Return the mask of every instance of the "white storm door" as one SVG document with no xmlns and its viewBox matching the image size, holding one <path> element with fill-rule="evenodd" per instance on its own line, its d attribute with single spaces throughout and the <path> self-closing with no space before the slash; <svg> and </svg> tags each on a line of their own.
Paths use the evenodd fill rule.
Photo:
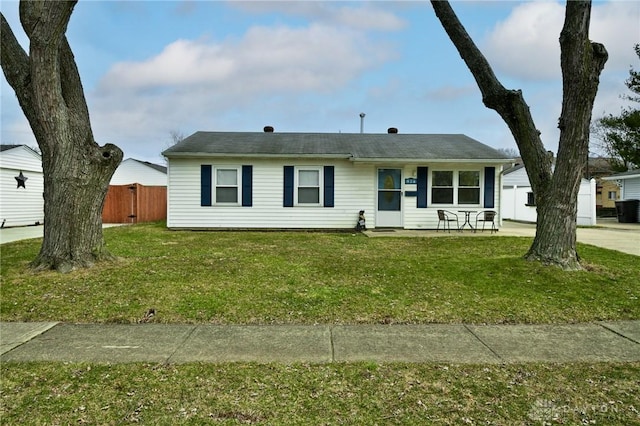
<svg viewBox="0 0 640 426">
<path fill-rule="evenodd" d="M 402 227 L 402 169 L 390 168 L 380 168 L 378 171 L 376 222 L 376 227 Z"/>
</svg>

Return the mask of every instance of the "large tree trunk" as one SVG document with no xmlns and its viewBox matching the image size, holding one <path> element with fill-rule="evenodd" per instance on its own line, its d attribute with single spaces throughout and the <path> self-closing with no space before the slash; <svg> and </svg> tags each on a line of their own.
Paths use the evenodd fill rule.
<svg viewBox="0 0 640 426">
<path fill-rule="evenodd" d="M 589 127 L 593 104 L 597 90 L 599 77 L 608 56 L 603 45 L 588 40 L 591 1 L 567 1 L 565 22 L 560 39 L 563 80 L 563 107 L 559 122 L 560 136 L 557 161 L 553 170 L 553 155 L 546 151 L 521 91 L 507 89 L 498 81 L 491 67 L 460 22 L 447 1 L 431 0 L 432 5 L 439 20 L 473 75 L 482 94 L 485 106 L 496 111 L 503 119 L 511 131 L 517 144 L 536 198 L 537 210 L 537 227 L 534 242 L 525 257 L 530 260 L 535 260 L 569 269 L 580 269 L 579 258 L 576 249 L 577 196 L 583 171 L 587 160 Z"/>
<path fill-rule="evenodd" d="M 109 182 L 123 155 L 119 148 L 110 144 L 101 147 L 94 141 L 87 106 L 75 61 L 65 36 L 67 25 L 76 1 L 20 1 L 20 21 L 30 41 L 29 55 L 21 48 L 5 18 L 1 15 L 1 62 L 5 77 L 14 90 L 22 109 L 30 124 L 42 153 L 44 181 L 44 205 L 45 215 L 44 238 L 40 253 L 31 265 L 37 269 L 54 269 L 66 272 L 78 267 L 91 266 L 95 261 L 108 257 L 103 241 L 101 213 Z"/>
</svg>

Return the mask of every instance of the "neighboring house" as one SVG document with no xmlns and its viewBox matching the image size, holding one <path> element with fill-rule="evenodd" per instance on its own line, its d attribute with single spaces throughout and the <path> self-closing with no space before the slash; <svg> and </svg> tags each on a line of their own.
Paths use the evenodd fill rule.
<svg viewBox="0 0 640 426">
<path fill-rule="evenodd" d="M 138 223 L 162 220 L 166 219 L 167 203 L 167 171 L 166 167 L 130 158 L 123 161 L 114 172 L 105 201 L 102 218 L 104 223 Z"/>
<path fill-rule="evenodd" d="M 604 178 L 599 178 L 599 182 L 597 185 L 597 191 L 598 197 L 596 202 L 598 207 L 604 209 L 615 209 L 615 201 L 620 200 L 620 188 L 615 182 L 604 180 Z"/>
<path fill-rule="evenodd" d="M 138 183 L 147 186 L 167 186 L 167 168 L 153 163 L 138 160 L 129 158 L 122 161 L 116 170 L 110 182 L 110 185 L 125 185 L 134 183 Z"/>
<path fill-rule="evenodd" d="M 623 201 L 628 200 L 640 200 L 640 169 L 639 169 L 617 174 L 602 178 L 605 181 L 610 181 L 616 184 L 620 189 L 620 195 L 619 200 Z M 638 217 L 640 220 L 640 204 L 639 202 L 638 213 Z"/>
<path fill-rule="evenodd" d="M 44 179 L 40 154 L 25 145 L 0 145 L 0 227 L 8 227 L 40 224 L 44 223 L 44 201 L 43 197 L 44 187 Z"/>
<path fill-rule="evenodd" d="M 392 127 L 387 134 L 364 134 L 278 133 L 267 127 L 264 132 L 197 132 L 162 153 L 168 160 L 168 208 L 167 227 L 172 228 L 203 229 L 245 228 L 284 229 L 346 229 L 355 227 L 359 211 L 364 210 L 367 228 L 435 229 L 438 224 L 437 209 L 446 209 L 459 214 L 461 224 L 465 217 L 459 210 L 500 210 L 500 176 L 503 165 L 511 161 L 496 150 L 464 135 L 399 134 Z"/>
<path fill-rule="evenodd" d="M 505 219 L 528 222 L 537 222 L 537 216 L 535 194 L 533 191 L 524 165 L 520 164 L 505 171 L 502 181 L 502 195 L 503 201 L 501 205 L 501 210 L 502 218 Z M 595 179 L 581 179 L 581 181 L 578 198 L 577 225 L 588 226 L 596 226 L 596 186 Z"/>
</svg>

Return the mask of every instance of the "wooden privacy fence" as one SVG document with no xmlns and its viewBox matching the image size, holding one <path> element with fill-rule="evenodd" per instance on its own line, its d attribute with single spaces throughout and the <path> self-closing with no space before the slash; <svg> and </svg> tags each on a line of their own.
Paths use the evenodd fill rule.
<svg viewBox="0 0 640 426">
<path fill-rule="evenodd" d="M 166 186 L 145 186 L 137 183 L 128 185 L 110 185 L 106 198 L 102 216 L 103 223 L 138 223 L 165 220 L 167 215 L 167 190 Z"/>
</svg>

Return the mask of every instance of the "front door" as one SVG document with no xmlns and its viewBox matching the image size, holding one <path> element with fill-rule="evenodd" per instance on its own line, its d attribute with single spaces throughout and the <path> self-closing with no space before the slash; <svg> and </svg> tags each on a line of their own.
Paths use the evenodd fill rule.
<svg viewBox="0 0 640 426">
<path fill-rule="evenodd" d="M 377 197 L 376 227 L 402 227 L 402 170 L 394 168 L 380 168 L 378 172 Z"/>
</svg>

